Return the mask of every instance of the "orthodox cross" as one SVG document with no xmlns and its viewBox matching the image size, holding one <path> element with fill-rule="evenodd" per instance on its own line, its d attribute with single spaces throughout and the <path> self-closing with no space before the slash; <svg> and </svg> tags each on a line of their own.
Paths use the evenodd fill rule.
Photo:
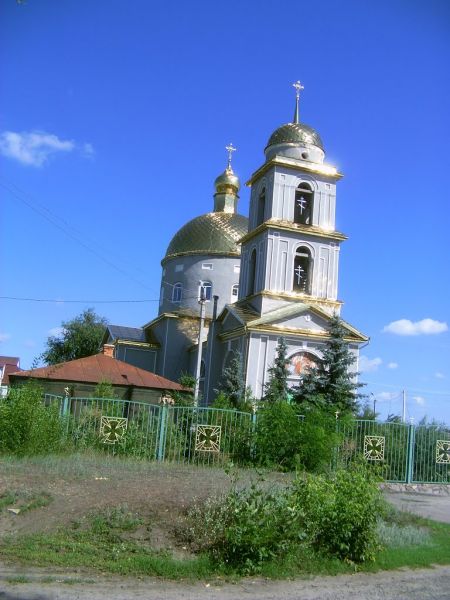
<svg viewBox="0 0 450 600">
<path fill-rule="evenodd" d="M 232 157 L 232 153 L 236 151 L 237 150 L 230 142 L 230 144 L 225 147 L 225 148 L 228 152 L 228 161 L 227 168 L 228 170 L 232 170 L 231 165 Z"/>
<path fill-rule="evenodd" d="M 299 123 L 299 103 L 300 93 L 304 88 L 304 87 L 299 80 L 298 81 L 292 84 L 296 91 L 296 104 L 294 116 L 294 123 Z"/>
<path fill-rule="evenodd" d="M 303 276 L 304 270 L 300 265 L 296 267 L 294 272 L 297 278 L 297 285 L 301 285 L 300 284 L 303 278 Z"/>
<path fill-rule="evenodd" d="M 298 205 L 300 210 L 300 214 L 302 215 L 304 210 L 306 209 L 306 200 L 302 195 L 300 198 L 296 200 L 297 204 Z"/>
</svg>

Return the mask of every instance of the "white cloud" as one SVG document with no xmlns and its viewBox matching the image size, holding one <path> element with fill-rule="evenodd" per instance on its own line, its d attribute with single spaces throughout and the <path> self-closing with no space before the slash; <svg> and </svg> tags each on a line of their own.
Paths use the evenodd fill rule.
<svg viewBox="0 0 450 600">
<path fill-rule="evenodd" d="M 398 392 L 382 392 L 375 394 L 375 397 L 380 401 L 389 401 L 394 399 L 398 397 Z"/>
<path fill-rule="evenodd" d="M 444 374 L 440 372 L 437 372 L 434 374 L 437 379 L 445 379 L 445 375 Z"/>
<path fill-rule="evenodd" d="M 70 152 L 77 150 L 85 157 L 93 157 L 95 151 L 91 143 L 85 143 L 80 145 L 76 144 L 74 140 L 62 140 L 56 135 L 41 131 L 20 132 L 4 131 L 0 136 L 0 154 L 13 159 L 25 165 L 40 167 L 47 163 L 50 156 L 62 152 Z"/>
<path fill-rule="evenodd" d="M 414 322 L 407 319 L 402 319 L 392 322 L 384 327 L 382 331 L 404 336 L 419 335 L 425 335 L 438 334 L 448 330 L 448 326 L 446 322 L 441 322 L 428 318 L 426 318 L 420 321 Z"/>
<path fill-rule="evenodd" d="M 371 359 L 364 355 L 361 355 L 359 361 L 359 370 L 362 372 L 372 372 L 377 370 L 382 363 L 382 359 L 378 357 Z"/>
<path fill-rule="evenodd" d="M 422 406 L 424 406 L 426 402 L 425 400 L 426 399 L 421 396 L 413 396 L 413 400 L 415 401 L 417 405 Z"/>
<path fill-rule="evenodd" d="M 4 131 L 0 137 L 0 153 L 7 157 L 14 159 L 23 164 L 39 167 L 46 163 L 50 155 L 60 152 L 69 152 L 75 149 L 75 143 L 71 140 L 61 140 L 56 135 L 38 131 L 24 132 L 19 133 L 10 131 Z"/>
<path fill-rule="evenodd" d="M 387 368 L 390 369 L 397 369 L 399 365 L 397 364 L 399 363 L 394 362 L 390 362 L 387 364 Z"/>
<path fill-rule="evenodd" d="M 62 327 L 55 327 L 48 330 L 48 334 L 49 336 L 58 337 L 62 335 L 64 331 L 64 328 Z"/>
<path fill-rule="evenodd" d="M 7 333 L 1 333 L 0 331 L 0 343 L 2 343 L 8 341 L 11 337 L 11 335 Z"/>
</svg>

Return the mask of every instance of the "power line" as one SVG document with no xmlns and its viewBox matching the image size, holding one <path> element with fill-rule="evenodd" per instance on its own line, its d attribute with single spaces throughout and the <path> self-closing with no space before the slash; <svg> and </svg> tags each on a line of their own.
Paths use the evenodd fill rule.
<svg viewBox="0 0 450 600">
<path fill-rule="evenodd" d="M 117 303 L 137 303 L 158 302 L 158 299 L 128 300 L 71 300 L 57 299 L 59 300 L 52 299 L 32 298 L 16 297 L 4 296 L 0 296 L 0 300 L 26 301 L 31 302 L 55 303 L 60 304 L 71 303 L 94 304 Z"/>
<path fill-rule="evenodd" d="M 0 181 L 0 185 L 17 199 L 57 228 L 88 251 L 117 271 L 131 279 L 136 283 L 151 291 L 154 291 L 144 283 L 122 268 L 98 252 L 81 239 L 78 231 L 43 205 L 32 201 L 30 196 L 19 188 L 14 184 L 7 184 Z M 11 185 L 15 187 L 18 192 L 11 188 Z"/>
</svg>

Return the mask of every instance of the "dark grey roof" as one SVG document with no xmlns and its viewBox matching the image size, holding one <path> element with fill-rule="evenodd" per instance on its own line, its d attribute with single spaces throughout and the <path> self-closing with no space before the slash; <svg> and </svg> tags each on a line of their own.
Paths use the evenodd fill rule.
<svg viewBox="0 0 450 600">
<path fill-rule="evenodd" d="M 107 331 L 113 340 L 119 339 L 124 340 L 136 341 L 141 342 L 146 342 L 145 334 L 142 328 L 131 327 L 111 325 L 107 325 Z"/>
</svg>

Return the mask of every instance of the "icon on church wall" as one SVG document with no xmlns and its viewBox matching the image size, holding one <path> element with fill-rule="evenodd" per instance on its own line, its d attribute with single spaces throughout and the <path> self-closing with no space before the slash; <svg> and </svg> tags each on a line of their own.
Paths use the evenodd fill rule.
<svg viewBox="0 0 450 600">
<path fill-rule="evenodd" d="M 317 367 L 317 359 L 312 354 L 305 352 L 300 352 L 290 357 L 290 363 L 288 366 L 289 372 L 291 376 L 300 376 L 309 370 Z"/>
</svg>

